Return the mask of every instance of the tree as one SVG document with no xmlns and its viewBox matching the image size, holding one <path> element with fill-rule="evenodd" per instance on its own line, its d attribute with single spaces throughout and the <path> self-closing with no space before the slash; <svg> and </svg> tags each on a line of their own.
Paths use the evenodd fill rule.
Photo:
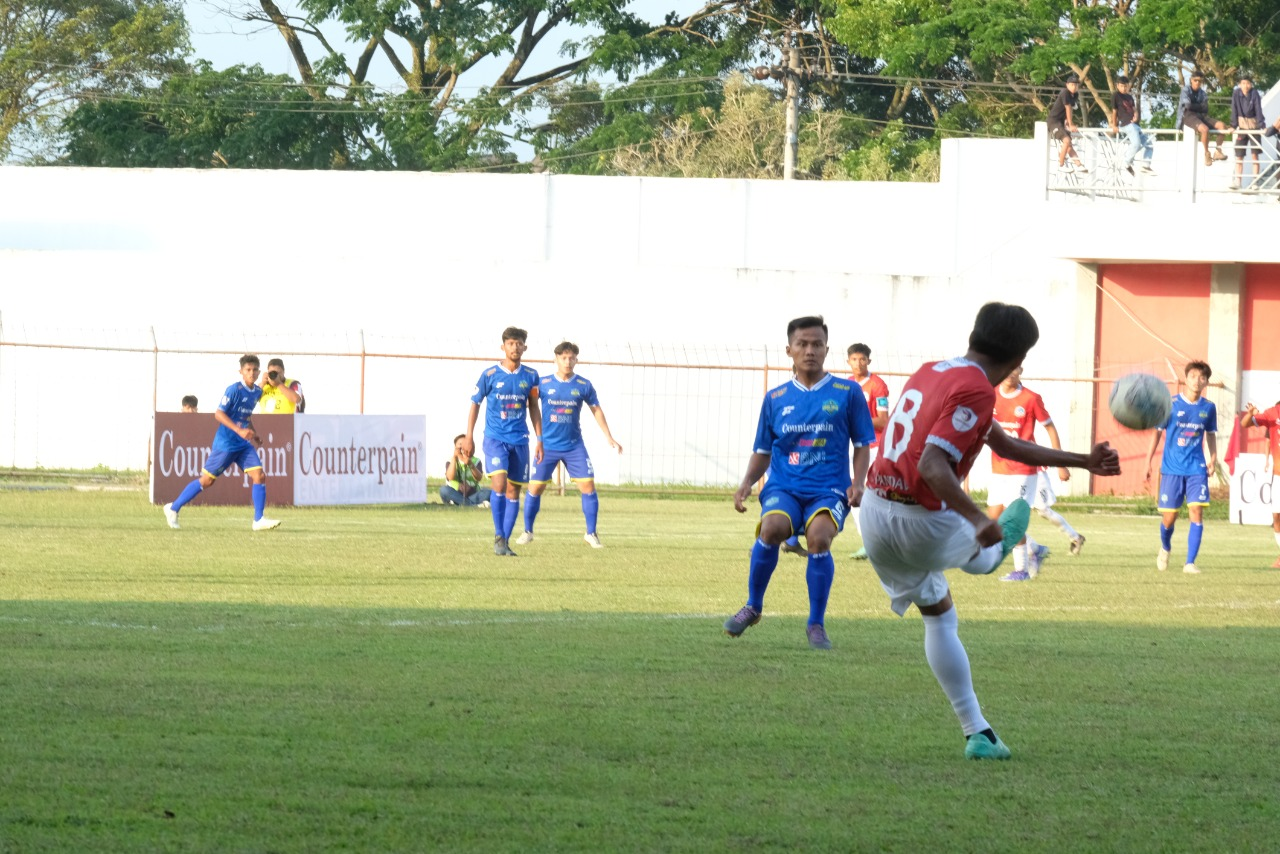
<svg viewBox="0 0 1280 854">
<path fill-rule="evenodd" d="M 181 57 L 188 48 L 186 24 L 176 0 L 0 0 L 0 159 L 10 157 L 16 141 L 48 133 L 85 94 L 126 93 L 137 90 L 148 75 L 160 75 L 181 66 Z"/>
<path fill-rule="evenodd" d="M 353 108 L 329 105 L 321 110 L 306 90 L 286 75 L 268 75 L 258 66 L 238 66 L 218 72 L 203 60 L 187 73 L 173 74 L 156 87 L 129 98 L 89 99 L 81 103 L 62 126 L 67 138 L 66 162 L 72 165 L 108 167 L 193 168 L 215 167 L 324 169 L 345 166 L 348 141 L 359 132 L 360 117 Z"/>
</svg>

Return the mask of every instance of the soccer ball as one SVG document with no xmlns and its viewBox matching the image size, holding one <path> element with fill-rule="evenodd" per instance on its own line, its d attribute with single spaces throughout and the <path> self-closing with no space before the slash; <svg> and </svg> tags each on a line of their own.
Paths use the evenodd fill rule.
<svg viewBox="0 0 1280 854">
<path fill-rule="evenodd" d="M 1155 376 L 1144 373 L 1132 373 L 1119 378 L 1113 386 L 1108 403 L 1111 414 L 1121 425 L 1136 430 L 1144 430 L 1162 426 L 1167 422 L 1171 411 L 1171 394 L 1165 383 Z"/>
</svg>

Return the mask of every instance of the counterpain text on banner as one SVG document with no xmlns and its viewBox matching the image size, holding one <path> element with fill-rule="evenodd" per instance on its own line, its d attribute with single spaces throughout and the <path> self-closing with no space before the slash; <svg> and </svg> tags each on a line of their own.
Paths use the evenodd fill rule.
<svg viewBox="0 0 1280 854">
<path fill-rule="evenodd" d="M 1230 493 L 1229 516 L 1231 522 L 1239 524 L 1271 525 L 1273 512 L 1280 512 L 1280 505 L 1274 505 L 1273 472 L 1266 466 L 1267 454 L 1240 454 L 1235 459 L 1234 472 L 1230 479 Z"/>
<path fill-rule="evenodd" d="M 264 442 L 259 451 L 268 480 L 269 500 L 272 505 L 338 505 L 392 503 L 425 503 L 427 490 L 424 465 L 425 415 L 255 415 L 253 425 Z M 151 473 L 151 501 L 159 505 L 173 500 L 192 479 L 199 477 L 218 425 L 211 413 L 155 413 Z M 233 466 L 195 501 L 207 504 L 250 504 L 252 499 L 248 481 L 243 472 Z"/>
</svg>

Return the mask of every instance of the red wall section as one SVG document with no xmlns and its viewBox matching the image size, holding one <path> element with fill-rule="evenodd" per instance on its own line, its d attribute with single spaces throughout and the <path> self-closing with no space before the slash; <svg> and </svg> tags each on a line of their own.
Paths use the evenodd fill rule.
<svg viewBox="0 0 1280 854">
<path fill-rule="evenodd" d="M 1152 431 L 1132 431 L 1113 421 L 1106 404 L 1115 378 L 1134 371 L 1148 372 L 1168 381 L 1172 393 L 1188 358 L 1204 358 L 1208 344 L 1208 315 L 1211 269 L 1210 265 L 1112 265 L 1099 267 L 1098 316 L 1094 431 L 1095 441 L 1109 441 L 1121 454 L 1122 474 L 1112 478 L 1093 478 L 1094 494 L 1137 494 L 1150 491 L 1143 480 Z"/>
</svg>

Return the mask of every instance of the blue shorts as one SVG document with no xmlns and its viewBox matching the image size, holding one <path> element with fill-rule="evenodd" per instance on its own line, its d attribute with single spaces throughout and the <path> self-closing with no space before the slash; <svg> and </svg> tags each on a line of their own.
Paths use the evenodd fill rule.
<svg viewBox="0 0 1280 854">
<path fill-rule="evenodd" d="M 1162 512 L 1174 512 L 1181 508 L 1184 501 L 1189 506 L 1208 506 L 1210 503 L 1207 473 L 1196 475 L 1162 475 L 1159 488 L 1158 509 Z"/>
<path fill-rule="evenodd" d="M 837 533 L 843 530 L 843 525 L 847 510 L 846 496 L 834 491 L 821 493 L 814 495 L 795 495 L 780 489 L 771 489 L 767 482 L 760 494 L 761 510 L 761 520 L 769 514 L 784 514 L 790 519 L 792 535 L 803 534 L 808 525 L 816 515 L 824 511 L 829 512 L 836 525 Z M 758 523 L 756 533 L 759 537 L 760 524 Z"/>
<path fill-rule="evenodd" d="M 255 448 L 247 443 L 244 447 L 232 450 L 222 449 L 213 449 L 203 466 L 203 472 L 213 478 L 218 478 L 231 464 L 238 464 L 242 471 L 246 472 L 252 469 L 262 469 L 263 465 Z"/>
<path fill-rule="evenodd" d="M 581 481 L 594 480 L 594 470 L 584 444 L 579 444 L 570 449 L 557 451 L 544 450 L 542 461 L 535 466 L 531 483 L 549 483 L 559 462 L 563 461 L 571 481 Z"/>
<path fill-rule="evenodd" d="M 483 440 L 482 449 L 484 454 L 486 474 L 490 476 L 501 473 L 505 474 L 509 482 L 522 486 L 529 482 L 530 462 L 530 451 L 527 441 L 523 444 L 511 444 L 487 437 Z"/>
</svg>

